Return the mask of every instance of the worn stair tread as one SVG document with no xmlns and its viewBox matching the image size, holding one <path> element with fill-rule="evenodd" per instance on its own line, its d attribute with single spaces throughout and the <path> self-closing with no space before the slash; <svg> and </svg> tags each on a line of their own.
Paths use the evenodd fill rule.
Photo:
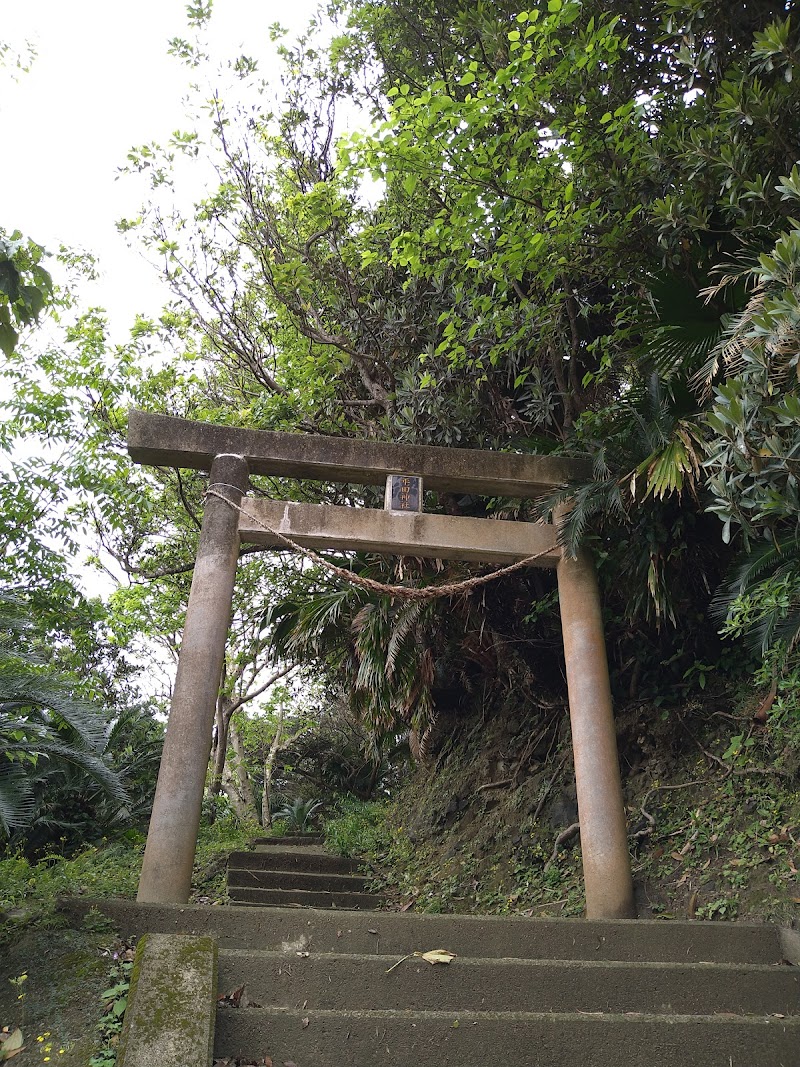
<svg viewBox="0 0 800 1067">
<path fill-rule="evenodd" d="M 291 845 L 283 841 L 283 843 L 276 839 L 275 841 L 265 840 L 254 843 L 252 852 L 244 853 L 248 855 L 282 853 L 294 856 L 300 855 L 317 856 L 333 856 L 322 842 L 315 843 L 311 842 L 296 843 Z"/>
<path fill-rule="evenodd" d="M 662 963 L 455 958 L 448 967 L 436 966 L 412 957 L 399 964 L 397 956 L 336 953 L 305 953 L 221 950 L 219 960 L 221 989 L 245 984 L 252 999 L 273 1004 L 302 1001 L 321 1009 L 393 1007 L 393 1002 L 414 1009 L 430 1008 L 528 1010 L 532 1004 L 541 1010 L 562 1012 L 566 1006 L 586 1010 L 698 1014 L 800 1014 L 800 969 L 770 965 L 694 963 Z"/>
<path fill-rule="evenodd" d="M 229 896 L 234 902 L 273 907 L 299 907 L 320 910 L 341 908 L 345 910 L 354 909 L 376 909 L 384 903 L 384 897 L 362 892 L 287 889 L 262 889 L 231 885 L 228 889 Z"/>
<path fill-rule="evenodd" d="M 322 834 L 300 834 L 296 835 L 286 835 L 271 837 L 261 837 L 253 839 L 253 844 L 257 846 L 264 845 L 288 845 L 292 846 L 313 845 L 321 845 L 324 839 Z"/>
<path fill-rule="evenodd" d="M 222 1013 L 234 1015 L 293 1018 L 300 1020 L 310 1017 L 337 1019 L 342 1018 L 373 1020 L 378 1019 L 429 1021 L 473 1020 L 477 1022 L 495 1020 L 540 1021 L 553 1022 L 559 1025 L 590 1020 L 609 1022 L 649 1022 L 660 1025 L 682 1024 L 723 1026 L 733 1021 L 755 1026 L 787 1027 L 800 1034 L 800 1016 L 785 1016 L 780 1013 L 753 1015 L 743 1015 L 736 1013 L 698 1014 L 672 1014 L 665 1016 L 659 1013 L 639 1012 L 590 1012 L 578 1010 L 563 1013 L 491 1010 L 468 1011 L 455 1009 L 432 1009 L 426 1010 L 404 1009 L 317 1009 L 294 1007 L 249 1006 L 245 1009 L 223 1006 L 219 1009 Z"/>
<path fill-rule="evenodd" d="M 426 1010 L 438 1007 L 450 1010 L 531 1010 L 561 1012 L 573 1010 L 693 1014 L 800 1015 L 800 969 L 785 966 L 699 963 L 662 963 L 454 958 L 449 965 L 433 965 L 419 958 L 356 954 L 256 951 L 242 952 L 222 948 L 219 954 L 219 992 L 245 984 L 251 1000 L 289 1007 L 301 1001 L 316 1009 L 376 1009 L 398 1007 Z"/>
<path fill-rule="evenodd" d="M 708 923 L 685 920 L 594 920 L 509 916 L 417 915 L 413 913 L 349 911 L 340 916 L 332 909 L 273 907 L 258 910 L 242 905 L 217 906 L 140 903 L 125 899 L 98 899 L 75 897 L 60 900 L 60 909 L 77 918 L 94 909 L 111 917 L 124 937 L 148 932 L 214 933 L 222 947 L 279 949 L 289 947 L 301 950 L 392 954 L 399 958 L 414 947 L 446 947 L 460 956 L 570 959 L 779 963 L 784 954 L 779 928 L 768 925 L 723 922 Z"/>
<path fill-rule="evenodd" d="M 330 872 L 288 871 L 254 868 L 229 868 L 227 878 L 229 888 L 240 887 L 305 891 L 352 892 L 365 893 L 368 879 L 363 876 Z"/>
<path fill-rule="evenodd" d="M 651 968 L 667 972 L 694 971 L 700 974 L 716 971 L 733 974 L 779 974 L 800 984 L 800 968 L 785 964 L 720 962 L 705 960 L 690 961 L 608 960 L 529 958 L 515 956 L 497 957 L 454 956 L 448 965 L 433 965 L 424 961 L 419 965 L 442 974 L 454 966 L 509 965 L 531 968 L 553 965 L 569 970 L 579 971 L 584 968 L 601 972 L 605 969 L 613 970 Z M 369 953 L 325 951 L 315 951 L 259 949 L 244 949 L 219 947 L 219 958 L 240 959 L 284 960 L 296 957 L 304 959 L 326 961 L 343 961 L 356 960 L 389 966 L 398 962 L 397 954 L 379 952 Z M 414 949 L 414 953 L 431 950 Z M 800 1014 L 800 998 L 796 1006 Z"/>
<path fill-rule="evenodd" d="M 269 1008 L 221 1009 L 217 1013 L 215 1055 L 268 1056 L 275 1062 L 290 1062 L 317 1067 L 340 1067 L 344 1063 L 365 1067 L 461 1067 L 498 1062 L 507 1067 L 561 1067 L 572 1062 L 585 1067 L 728 1067 L 798 1067 L 800 1020 L 769 1017 L 656 1015 L 641 1013 L 568 1013 L 364 1010 L 334 1011 Z"/>
<path fill-rule="evenodd" d="M 325 872 L 358 874 L 360 865 L 358 861 L 328 853 L 320 846 L 307 846 L 290 849 L 282 847 L 260 846 L 254 850 L 247 852 L 232 852 L 228 858 L 228 867 L 279 870 L 305 870 L 316 873 Z"/>
</svg>

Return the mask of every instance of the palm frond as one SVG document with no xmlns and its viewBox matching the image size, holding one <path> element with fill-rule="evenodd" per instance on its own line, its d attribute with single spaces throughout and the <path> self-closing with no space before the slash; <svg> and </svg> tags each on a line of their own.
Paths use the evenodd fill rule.
<svg viewBox="0 0 800 1067">
<path fill-rule="evenodd" d="M 400 650 L 422 618 L 430 609 L 430 605 L 421 600 L 412 600 L 403 603 L 395 618 L 391 635 L 386 652 L 386 676 L 390 678 L 394 675 Z"/>
<path fill-rule="evenodd" d="M 79 749 L 69 743 L 47 738 L 38 738 L 31 741 L 10 741 L 5 743 L 5 752 L 34 756 L 39 760 L 51 760 L 72 765 L 85 773 L 95 782 L 112 798 L 122 804 L 127 803 L 128 796 L 117 772 L 110 767 L 98 753 Z"/>
<path fill-rule="evenodd" d="M 29 778 L 22 764 L 7 760 L 3 756 L 0 760 L 0 836 L 8 836 L 12 830 L 22 828 L 30 822 L 35 810 L 35 800 Z"/>
<path fill-rule="evenodd" d="M 106 722 L 96 705 L 73 698 L 69 683 L 47 672 L 47 668 L 33 668 L 18 656 L 0 655 L 0 710 L 10 707 L 30 709 L 32 713 L 56 728 L 67 727 L 74 739 L 75 744 L 87 750 L 106 747 Z"/>
<path fill-rule="evenodd" d="M 722 585 L 712 601 L 710 608 L 710 615 L 722 625 L 728 620 L 739 598 L 750 597 L 754 613 L 748 628 L 751 643 L 763 654 L 780 641 L 792 649 L 800 639 L 800 538 L 794 537 L 779 545 L 773 542 L 761 545 L 751 550 L 737 568 L 732 579 Z M 768 594 L 778 583 L 782 583 L 780 597 Z"/>
</svg>

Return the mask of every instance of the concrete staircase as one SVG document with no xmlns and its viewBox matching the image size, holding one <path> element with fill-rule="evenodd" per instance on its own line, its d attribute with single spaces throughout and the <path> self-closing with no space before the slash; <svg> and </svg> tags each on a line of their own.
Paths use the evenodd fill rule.
<svg viewBox="0 0 800 1067">
<path fill-rule="evenodd" d="M 218 942 L 218 988 L 221 996 L 246 987 L 237 1007 L 218 1003 L 214 1055 L 225 1063 L 266 1063 L 313 1067 L 565 1067 L 800 1067 L 800 969 L 786 962 L 800 963 L 796 934 L 768 926 L 700 922 L 551 920 L 516 917 L 417 916 L 392 913 L 302 909 L 138 905 L 122 901 L 101 903 L 124 934 L 150 932 L 212 934 Z M 414 954 L 441 948 L 457 954 L 449 965 L 432 965 Z"/>
<path fill-rule="evenodd" d="M 382 904 L 382 896 L 366 893 L 366 879 L 357 873 L 358 862 L 326 853 L 319 835 L 294 835 L 257 839 L 253 852 L 232 852 L 228 862 L 228 895 L 234 903 L 246 906 L 290 906 L 370 910 Z"/>
</svg>

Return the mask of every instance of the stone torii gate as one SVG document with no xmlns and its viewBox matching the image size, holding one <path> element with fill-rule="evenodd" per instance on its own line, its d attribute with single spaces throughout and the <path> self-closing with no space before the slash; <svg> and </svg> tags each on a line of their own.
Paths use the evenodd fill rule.
<svg viewBox="0 0 800 1067">
<path fill-rule="evenodd" d="M 546 524 L 435 515 L 409 509 L 408 486 L 416 487 L 421 508 L 421 478 L 429 489 L 477 495 L 531 498 L 588 470 L 584 460 L 353 440 L 217 426 L 133 410 L 128 415 L 128 451 L 137 463 L 209 471 L 213 493 L 207 497 L 138 895 L 141 902 L 184 903 L 188 900 L 212 731 L 215 704 L 223 663 L 240 543 L 279 544 L 273 530 L 303 546 L 508 564 L 537 555 L 534 565 L 556 567 L 566 664 L 587 918 L 635 918 L 629 855 L 599 594 L 593 562 L 586 551 L 571 559 L 556 546 L 555 527 Z M 397 475 L 406 492 L 402 501 L 387 494 L 387 510 L 293 503 L 246 497 L 250 474 L 378 485 Z"/>
</svg>

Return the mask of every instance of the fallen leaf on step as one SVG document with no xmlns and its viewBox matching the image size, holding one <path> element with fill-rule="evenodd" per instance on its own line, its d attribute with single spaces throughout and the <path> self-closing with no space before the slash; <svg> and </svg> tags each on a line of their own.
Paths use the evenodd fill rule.
<svg viewBox="0 0 800 1067">
<path fill-rule="evenodd" d="M 297 1065 L 293 1062 L 295 1061 L 284 1061 L 283 1067 L 297 1067 Z"/>
<path fill-rule="evenodd" d="M 449 964 L 456 954 L 444 949 L 439 949 L 426 952 L 419 952 L 417 951 L 407 954 L 386 970 L 385 974 L 389 974 L 409 958 L 414 957 L 422 958 L 431 964 Z"/>
<path fill-rule="evenodd" d="M 309 1018 L 305 1016 L 302 1020 L 302 1026 L 304 1029 L 308 1027 L 310 1022 Z"/>
<path fill-rule="evenodd" d="M 423 959 L 432 964 L 449 964 L 456 954 L 444 949 L 439 949 L 426 952 L 415 952 L 414 955 Z"/>
<path fill-rule="evenodd" d="M 219 995 L 218 1000 L 219 1004 L 227 1005 L 236 1008 L 246 1008 L 250 1003 L 245 990 L 245 985 L 243 984 L 232 991 L 228 993 Z"/>
<path fill-rule="evenodd" d="M 17 1027 L 12 1031 L 0 1034 L 0 1061 L 7 1061 L 24 1051 L 25 1047 L 22 1031 Z"/>
<path fill-rule="evenodd" d="M 273 1067 L 273 1061 L 271 1057 L 265 1056 L 263 1061 L 264 1067 Z"/>
</svg>

